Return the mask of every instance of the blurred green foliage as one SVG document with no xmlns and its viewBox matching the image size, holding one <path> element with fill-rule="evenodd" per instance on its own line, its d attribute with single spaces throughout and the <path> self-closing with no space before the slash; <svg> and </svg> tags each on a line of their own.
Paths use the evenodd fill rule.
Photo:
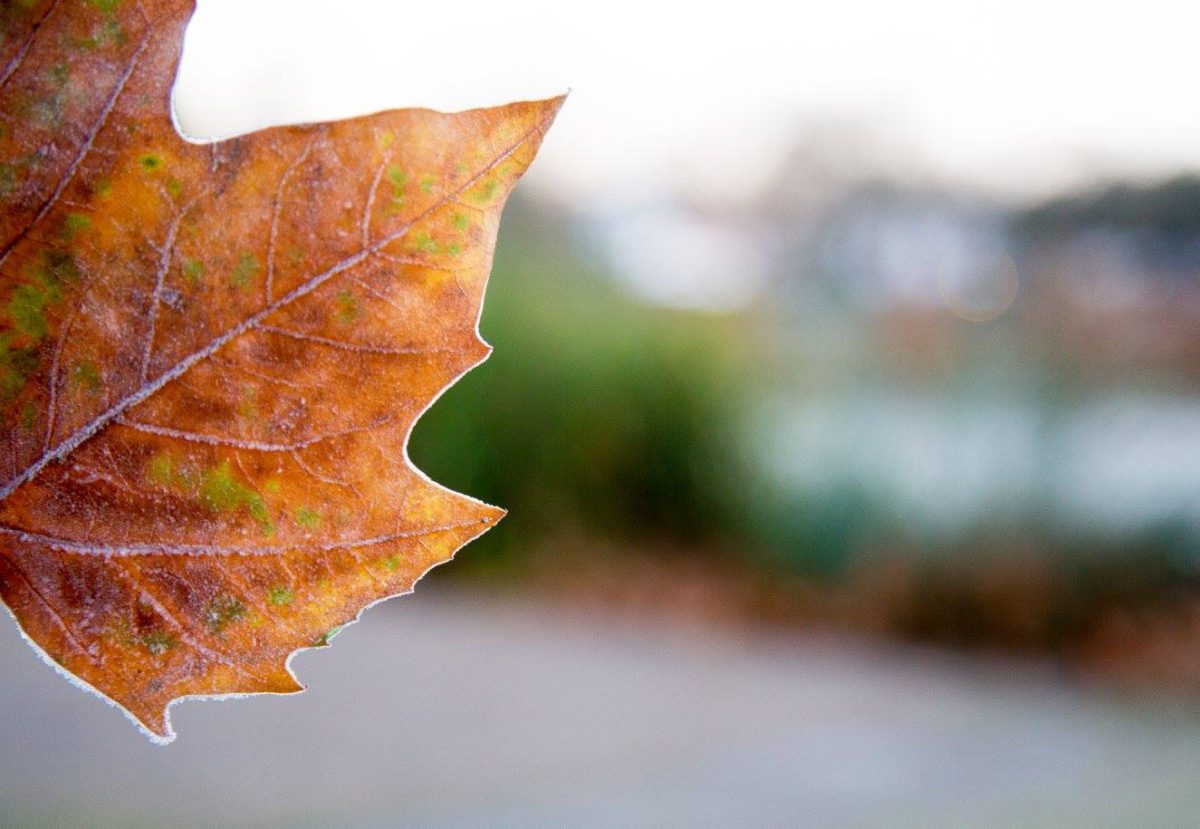
<svg viewBox="0 0 1200 829">
<path fill-rule="evenodd" d="M 624 296 L 602 272 L 582 261 L 566 229 L 516 203 L 507 209 L 480 326 L 483 337 L 496 348 L 490 358 L 446 392 L 416 426 L 409 451 L 415 464 L 438 482 L 511 511 L 498 527 L 473 544 L 455 569 L 478 574 L 483 569 L 517 576 L 534 547 L 547 539 L 582 534 L 628 541 L 649 537 L 687 542 L 704 541 L 729 523 L 725 496 L 744 371 L 739 373 L 738 325 L 728 317 L 647 307 Z"/>
<path fill-rule="evenodd" d="M 446 486 L 510 510 L 499 526 L 468 547 L 446 577 L 537 581 L 570 575 L 600 594 L 616 571 L 615 590 L 648 591 L 666 605 L 674 581 L 697 566 L 721 583 L 720 602 L 744 602 L 746 612 L 772 618 L 817 619 L 957 646 L 1032 649 L 1060 656 L 1106 648 L 1121 619 L 1155 618 L 1164 631 L 1179 625 L 1196 584 L 1197 536 L 1190 521 L 1170 513 L 1132 534 L 1116 535 L 1067 520 L 1054 498 L 1064 414 L 1088 401 L 1081 379 L 1045 370 L 1059 352 L 1028 347 L 1020 310 L 983 326 L 935 316 L 880 318 L 849 314 L 795 318 L 776 302 L 740 313 L 692 312 L 647 305 L 626 294 L 557 213 L 516 201 L 506 211 L 480 329 L 496 352 L 454 386 L 417 423 L 409 449 L 415 465 Z M 964 523 L 941 527 L 938 517 L 956 492 L 897 491 L 898 469 L 878 459 L 886 444 L 945 429 L 936 446 L 916 443 L 918 456 L 898 456 L 942 476 L 949 469 L 968 483 L 981 446 L 970 438 L 979 425 L 1033 416 L 1038 456 L 1045 459 L 1019 492 Z M 771 442 L 771 430 L 810 402 L 832 431 L 821 432 L 815 454 Z M 767 405 L 781 390 L 789 402 L 781 414 Z"/>
</svg>

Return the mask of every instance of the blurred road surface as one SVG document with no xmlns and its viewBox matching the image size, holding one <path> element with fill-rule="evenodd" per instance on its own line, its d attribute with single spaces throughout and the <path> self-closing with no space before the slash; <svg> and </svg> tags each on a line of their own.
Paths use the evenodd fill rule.
<svg viewBox="0 0 1200 829">
<path fill-rule="evenodd" d="M 414 596 L 373 609 L 328 650 L 303 654 L 292 663 L 311 690 L 299 697 L 184 703 L 173 710 L 179 740 L 167 749 L 152 746 L 114 709 L 71 687 L 29 652 L 6 617 L 0 629 L 0 826 L 815 826 L 962 827 L 1011 826 L 1200 826 L 1200 711 L 1139 708 L 1059 682 L 1045 672 L 1003 664 L 982 665 L 926 652 L 766 634 L 721 635 L 595 615 L 585 616 L 523 600 L 448 593 L 437 585 L 423 585 Z"/>
</svg>

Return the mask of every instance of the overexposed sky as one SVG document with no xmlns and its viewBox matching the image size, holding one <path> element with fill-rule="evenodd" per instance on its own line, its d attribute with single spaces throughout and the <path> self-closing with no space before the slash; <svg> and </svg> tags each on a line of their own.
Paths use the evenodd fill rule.
<svg viewBox="0 0 1200 829">
<path fill-rule="evenodd" d="M 1044 0 L 788 3 L 747 0 L 726 4 L 609 0 L 601 5 L 545 0 L 464 0 L 426 4 L 379 0 L 202 0 L 189 32 L 175 100 L 181 125 L 193 135 L 221 137 L 277 123 L 344 117 L 401 105 L 456 109 L 573 91 L 531 175 L 530 185 L 575 198 L 679 186 L 721 196 L 746 194 L 759 186 L 792 140 L 798 123 L 826 119 L 853 122 L 899 147 L 916 168 L 1014 194 L 1035 194 L 1099 174 L 1157 174 L 1200 163 L 1200 115 L 1194 21 L 1179 1 L 1124 4 Z"/>
</svg>

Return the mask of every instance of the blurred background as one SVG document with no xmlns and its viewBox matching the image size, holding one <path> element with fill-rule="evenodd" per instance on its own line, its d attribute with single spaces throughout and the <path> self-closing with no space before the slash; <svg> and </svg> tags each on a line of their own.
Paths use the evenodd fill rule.
<svg viewBox="0 0 1200 829">
<path fill-rule="evenodd" d="M 309 696 L 178 708 L 179 744 L 152 752 L 121 721 L 55 678 L 3 631 L 0 822 L 375 825 L 1195 825 L 1200 819 L 1200 274 L 1200 107 L 1193 106 L 1193 39 L 1171 3 L 1119 10 L 1075 3 L 807 3 L 785 10 L 754 0 L 726 9 L 615 1 L 593 9 L 533 0 L 422 9 L 364 0 L 336 4 L 200 0 L 175 96 L 180 128 L 197 138 L 409 104 L 454 109 L 574 91 L 506 213 L 480 330 L 496 352 L 439 401 L 415 429 L 410 455 L 433 479 L 511 511 L 503 523 L 421 584 L 415 597 L 376 608 L 330 652 L 296 661 Z"/>
</svg>

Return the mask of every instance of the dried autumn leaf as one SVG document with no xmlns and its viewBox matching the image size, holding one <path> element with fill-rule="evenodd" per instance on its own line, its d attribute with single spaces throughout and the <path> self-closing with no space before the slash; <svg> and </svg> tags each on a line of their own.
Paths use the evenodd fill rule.
<svg viewBox="0 0 1200 829">
<path fill-rule="evenodd" d="M 431 483 L 409 464 L 404 447 L 414 420 L 448 385 L 487 356 L 476 326 L 503 201 L 532 159 L 562 99 L 447 115 L 428 111 L 393 111 L 341 122 L 273 129 L 207 146 L 182 140 L 172 122 L 169 99 L 191 0 L 0 2 L 0 301 L 0 595 L 29 639 L 58 667 L 118 704 L 159 741 L 172 739 L 167 707 L 182 696 L 300 691 L 286 663 L 295 650 L 323 644 L 329 631 L 354 618 L 366 604 L 409 590 L 416 580 L 498 519 L 503 512 Z"/>
</svg>

